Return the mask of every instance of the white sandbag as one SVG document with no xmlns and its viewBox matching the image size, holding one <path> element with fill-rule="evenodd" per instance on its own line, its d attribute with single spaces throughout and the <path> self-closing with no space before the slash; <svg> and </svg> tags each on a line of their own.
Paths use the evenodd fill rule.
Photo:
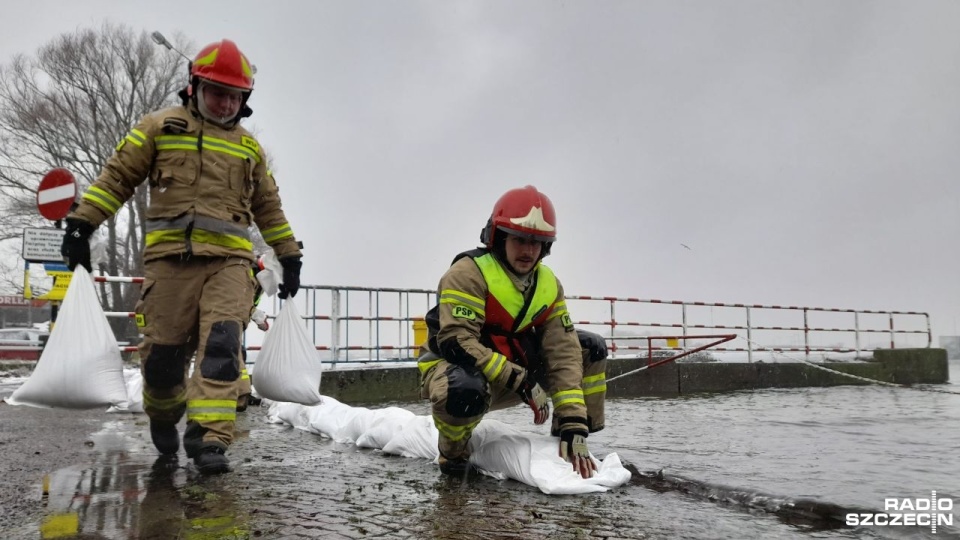
<svg viewBox="0 0 960 540">
<path fill-rule="evenodd" d="M 416 416 L 402 425 L 382 448 L 384 452 L 405 457 L 417 457 L 427 459 L 435 462 L 439 456 L 439 451 L 437 446 L 439 434 L 431 416 Z"/>
<path fill-rule="evenodd" d="M 123 370 L 128 401 L 109 407 L 106 412 L 111 413 L 144 413 L 142 396 L 143 388 L 143 381 L 141 373 L 139 369 L 128 368 Z"/>
<path fill-rule="evenodd" d="M 295 302 L 285 301 L 274 323 L 265 335 L 262 348 L 256 359 L 255 370 L 252 381 L 258 395 L 271 400 L 313 405 L 322 401 L 319 391 L 322 369 L 321 357 L 307 334 Z"/>
<path fill-rule="evenodd" d="M 397 407 L 388 407 L 383 409 L 374 409 L 372 420 L 367 428 L 360 433 L 355 442 L 358 447 L 380 449 L 384 448 L 397 434 L 398 429 L 402 431 L 406 422 L 413 420 L 416 416 L 413 412 Z"/>
<path fill-rule="evenodd" d="M 575 494 L 605 491 L 626 484 L 632 475 L 623 466 L 616 453 L 608 454 L 602 462 L 594 457 L 598 464 L 598 471 L 592 478 L 584 479 L 575 472 L 570 464 L 558 456 L 558 438 L 523 432 L 494 419 L 484 419 L 476 428 L 470 442 L 472 463 L 497 478 L 510 478 L 538 488 L 545 494 Z M 324 395 L 322 404 L 310 407 L 285 403 L 272 403 L 268 412 L 269 421 L 277 423 L 281 422 L 343 442 L 355 435 L 356 444 L 376 448 L 375 443 L 385 443 L 380 447 L 385 453 L 436 460 L 438 433 L 430 416 L 407 415 L 394 411 L 395 407 L 377 410 L 348 406 Z"/>
<path fill-rule="evenodd" d="M 278 287 L 282 280 L 282 266 L 273 250 L 269 250 L 260 257 L 264 267 L 255 275 L 259 281 L 264 292 L 268 296 L 274 296 L 278 291 Z"/>
<path fill-rule="evenodd" d="M 31 376 L 6 400 L 8 404 L 75 409 L 89 409 L 122 404 L 128 400 L 123 373 L 123 365 L 118 344 L 102 310 L 91 276 L 83 266 L 77 266 L 67 290 L 62 306 L 47 344 Z"/>
<path fill-rule="evenodd" d="M 558 456 L 558 439 L 524 432 L 497 420 L 485 419 L 476 428 L 470 442 L 472 454 L 470 460 L 485 469 L 499 472 L 508 477 L 536 487 L 546 494 L 573 494 L 603 491 L 626 483 L 630 478 L 630 473 L 622 465 L 616 453 L 609 454 L 602 462 L 593 455 L 599 469 L 592 478 L 584 479 L 570 465 Z"/>
</svg>

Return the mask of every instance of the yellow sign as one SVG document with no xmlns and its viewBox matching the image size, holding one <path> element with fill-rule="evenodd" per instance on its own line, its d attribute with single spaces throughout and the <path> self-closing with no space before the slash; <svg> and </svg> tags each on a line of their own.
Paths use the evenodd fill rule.
<svg viewBox="0 0 960 540">
<path fill-rule="evenodd" d="M 678 338 L 668 338 L 666 339 L 667 345 L 667 347 L 672 348 L 678 348 L 679 346 L 679 342 Z"/>
<path fill-rule="evenodd" d="M 62 301 L 64 298 L 74 272 L 69 271 L 49 270 L 46 273 L 54 278 L 54 282 L 50 291 L 37 298 L 45 300 Z"/>
</svg>

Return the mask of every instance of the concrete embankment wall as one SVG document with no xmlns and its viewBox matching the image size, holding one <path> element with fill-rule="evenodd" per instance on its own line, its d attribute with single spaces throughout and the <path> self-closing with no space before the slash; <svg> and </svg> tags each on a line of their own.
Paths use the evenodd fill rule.
<svg viewBox="0 0 960 540">
<path fill-rule="evenodd" d="M 679 363 L 671 362 L 608 383 L 608 397 L 672 396 L 709 392 L 722 392 L 766 388 L 819 387 L 841 385 L 859 385 L 871 383 L 824 371 L 802 363 Z M 388 402 L 407 402 L 419 400 L 419 374 L 416 366 L 354 370 L 327 370 L 322 376 L 321 393 L 350 404 L 372 404 Z M 860 363 L 838 362 L 820 364 L 830 369 L 875 380 L 901 384 L 937 384 L 949 381 L 947 355 L 944 349 L 925 348 L 921 349 L 887 349 L 874 351 L 872 361 Z M 637 359 L 608 360 L 607 380 L 644 366 L 647 361 Z"/>
</svg>

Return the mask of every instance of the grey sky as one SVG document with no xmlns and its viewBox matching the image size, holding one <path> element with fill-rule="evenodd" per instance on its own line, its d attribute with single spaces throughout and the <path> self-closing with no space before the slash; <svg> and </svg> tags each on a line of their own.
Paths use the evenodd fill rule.
<svg viewBox="0 0 960 540">
<path fill-rule="evenodd" d="M 233 39 L 258 67 L 251 124 L 273 156 L 287 214 L 305 246 L 305 283 L 433 288 L 455 253 L 473 246 L 496 198 L 507 189 L 532 183 L 550 196 L 557 207 L 559 240 L 549 260 L 569 293 L 687 300 L 928 311 L 936 334 L 955 334 L 960 320 L 960 256 L 955 244 L 960 236 L 960 32 L 960 3 L 927 1 L 481 2 L 197 2 L 177 6 L 143 2 L 35 2 L 4 6 L 5 29 L 0 35 L 0 62 L 33 50 L 59 33 L 108 21 L 171 34 L 179 30 L 199 45 L 225 37 Z"/>
</svg>

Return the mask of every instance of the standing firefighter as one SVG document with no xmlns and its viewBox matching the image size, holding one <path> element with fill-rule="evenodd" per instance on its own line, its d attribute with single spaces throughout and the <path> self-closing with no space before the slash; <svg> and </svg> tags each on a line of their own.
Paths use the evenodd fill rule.
<svg viewBox="0 0 960 540">
<path fill-rule="evenodd" d="M 145 278 L 135 313 L 144 338 L 140 346 L 144 383 L 143 400 L 154 445 L 162 455 L 175 455 L 179 449 L 178 421 L 186 413 L 187 423 L 183 438 L 185 451 L 202 473 L 221 473 L 228 470 L 227 448 L 233 441 L 242 331 L 249 318 L 254 286 L 249 270 L 253 247 L 248 229 L 254 222 L 277 255 L 284 269 L 281 297 L 294 296 L 298 290 L 302 253 L 282 209 L 277 185 L 268 171 L 258 142 L 238 123 L 253 112 L 246 105 L 254 84 L 251 64 L 232 41 L 224 39 L 204 47 L 191 64 L 189 85 L 180 93 L 184 105 L 150 113 L 120 141 L 96 182 L 84 194 L 78 208 L 69 215 L 61 252 L 71 270 L 78 264 L 90 268 L 89 237 L 101 222 L 112 217 L 145 179 L 149 184 L 144 261 Z M 194 373 L 187 382 L 188 363 L 196 352 Z"/>
<path fill-rule="evenodd" d="M 560 437 L 558 453 L 584 478 L 590 478 L 596 469 L 586 444 L 588 433 L 603 429 L 606 347 L 602 337 L 585 331 L 578 336 L 566 307 L 562 286 L 550 269 L 541 263 L 556 239 L 556 217 L 551 201 L 532 186 L 507 191 L 497 202 L 480 238 L 485 247 L 459 254 L 439 283 L 439 305 L 426 316 L 430 332 L 427 346 L 430 352 L 421 356 L 422 396 L 431 401 L 434 422 L 439 432 L 440 471 L 454 475 L 469 473 L 469 441 L 474 429 L 487 411 L 524 403 L 532 409 L 535 424 L 543 424 L 550 415 L 548 402 L 553 400 L 553 434 Z"/>
</svg>

